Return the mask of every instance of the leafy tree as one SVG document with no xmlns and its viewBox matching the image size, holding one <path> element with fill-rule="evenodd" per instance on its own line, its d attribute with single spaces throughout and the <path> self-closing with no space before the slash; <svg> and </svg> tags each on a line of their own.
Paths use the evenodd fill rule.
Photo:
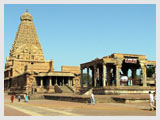
<svg viewBox="0 0 160 120">
<path fill-rule="evenodd" d="M 155 68 L 152 66 L 148 66 L 147 69 L 147 77 L 152 77 L 152 76 L 155 72 Z"/>
</svg>

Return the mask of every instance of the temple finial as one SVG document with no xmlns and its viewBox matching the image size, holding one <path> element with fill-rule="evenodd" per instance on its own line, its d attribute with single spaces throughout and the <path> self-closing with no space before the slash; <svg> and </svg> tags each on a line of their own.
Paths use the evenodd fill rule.
<svg viewBox="0 0 160 120">
<path fill-rule="evenodd" d="M 26 9 L 27 14 L 28 13 L 28 9 Z"/>
</svg>

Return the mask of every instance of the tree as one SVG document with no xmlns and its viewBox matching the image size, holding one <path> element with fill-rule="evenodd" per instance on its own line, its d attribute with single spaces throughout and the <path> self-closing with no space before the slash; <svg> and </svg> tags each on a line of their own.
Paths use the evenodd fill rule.
<svg viewBox="0 0 160 120">
<path fill-rule="evenodd" d="M 88 80 L 87 73 L 83 73 L 83 84 L 87 84 L 88 82 Z M 89 84 L 93 83 L 92 82 L 92 79 L 90 75 L 89 76 Z"/>
<path fill-rule="evenodd" d="M 147 66 L 147 77 L 152 77 L 152 76 L 155 72 L 155 67 L 151 66 Z"/>
</svg>

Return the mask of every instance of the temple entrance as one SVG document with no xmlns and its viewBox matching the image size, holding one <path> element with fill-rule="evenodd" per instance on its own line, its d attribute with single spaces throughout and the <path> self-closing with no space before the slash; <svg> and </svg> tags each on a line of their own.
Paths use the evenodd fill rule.
<svg viewBox="0 0 160 120">
<path fill-rule="evenodd" d="M 136 58 L 125 58 L 122 63 L 121 72 L 122 70 L 121 77 L 124 76 L 128 77 L 128 81 L 127 79 L 123 81 L 123 79 L 121 79 L 120 85 L 124 85 L 122 84 L 129 86 L 136 85 L 140 86 L 142 85 L 141 80 L 141 67 L 138 59 Z M 124 84 L 125 83 L 127 84 Z"/>
</svg>

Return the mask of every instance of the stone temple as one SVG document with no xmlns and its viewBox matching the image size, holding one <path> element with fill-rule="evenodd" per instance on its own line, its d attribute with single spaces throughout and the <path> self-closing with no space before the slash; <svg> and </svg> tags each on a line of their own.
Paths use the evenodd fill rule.
<svg viewBox="0 0 160 120">
<path fill-rule="evenodd" d="M 19 93 L 17 92 L 26 93 L 31 93 L 35 92 L 40 93 L 53 93 L 58 92 L 59 89 L 70 89 L 76 92 L 76 88 L 80 85 L 80 76 L 79 78 L 80 71 L 80 67 L 78 66 L 62 66 L 62 71 L 54 71 L 54 69 L 53 65 L 54 61 L 52 60 L 48 61 L 44 59 L 44 55 L 42 49 L 33 21 L 33 18 L 30 13 L 29 14 L 27 9 L 26 11 L 20 18 L 21 22 L 18 28 L 14 42 L 10 51 L 9 57 L 6 58 L 5 70 L 4 77 L 5 75 L 4 84 L 4 88 L 5 90 L 9 90 L 12 92 Z"/>
<path fill-rule="evenodd" d="M 10 51 L 10 55 L 6 59 L 4 78 L 4 89 L 9 92 L 20 93 L 24 93 L 33 94 L 34 92 L 39 93 L 56 93 L 71 92 L 83 94 L 87 94 L 92 91 L 96 94 L 102 94 L 141 93 L 148 93 L 148 91 L 155 91 L 156 87 L 156 61 L 147 60 L 147 57 L 144 55 L 128 54 L 124 54 L 116 53 L 106 56 L 102 58 L 98 58 L 88 62 L 80 64 L 80 66 L 62 66 L 60 71 L 54 71 L 53 60 L 48 61 L 44 59 L 44 55 L 42 49 L 35 27 L 33 23 L 33 17 L 28 13 L 28 9 L 20 18 L 21 22 L 18 28 L 14 42 Z M 147 71 L 150 67 L 155 72 L 150 76 L 147 75 Z M 120 77 L 127 76 L 129 80 L 125 81 Z M 84 69 L 86 69 L 87 73 L 86 72 L 87 78 L 84 79 Z"/>
<path fill-rule="evenodd" d="M 81 79 L 81 85 L 83 89 L 82 90 L 84 91 L 93 88 L 94 93 L 97 94 L 111 94 L 115 93 L 115 92 L 120 94 L 123 93 L 148 93 L 149 89 L 151 91 L 155 91 L 156 87 L 156 61 L 151 61 L 146 59 L 148 58 L 145 55 L 127 54 L 114 53 L 109 56 L 106 56 L 102 58 L 98 58 L 89 62 L 84 63 L 80 65 L 81 71 L 81 78 L 84 78 L 83 77 L 83 70 L 86 69 L 88 78 L 87 83 L 84 87 L 84 84 L 83 79 Z M 154 72 L 149 76 L 146 71 L 150 68 L 152 68 Z M 129 80 L 125 81 L 124 80 L 120 78 L 123 76 L 127 76 Z M 90 81 L 89 82 L 89 78 L 90 74 L 92 76 Z M 129 73 L 131 74 L 129 77 Z"/>
</svg>

